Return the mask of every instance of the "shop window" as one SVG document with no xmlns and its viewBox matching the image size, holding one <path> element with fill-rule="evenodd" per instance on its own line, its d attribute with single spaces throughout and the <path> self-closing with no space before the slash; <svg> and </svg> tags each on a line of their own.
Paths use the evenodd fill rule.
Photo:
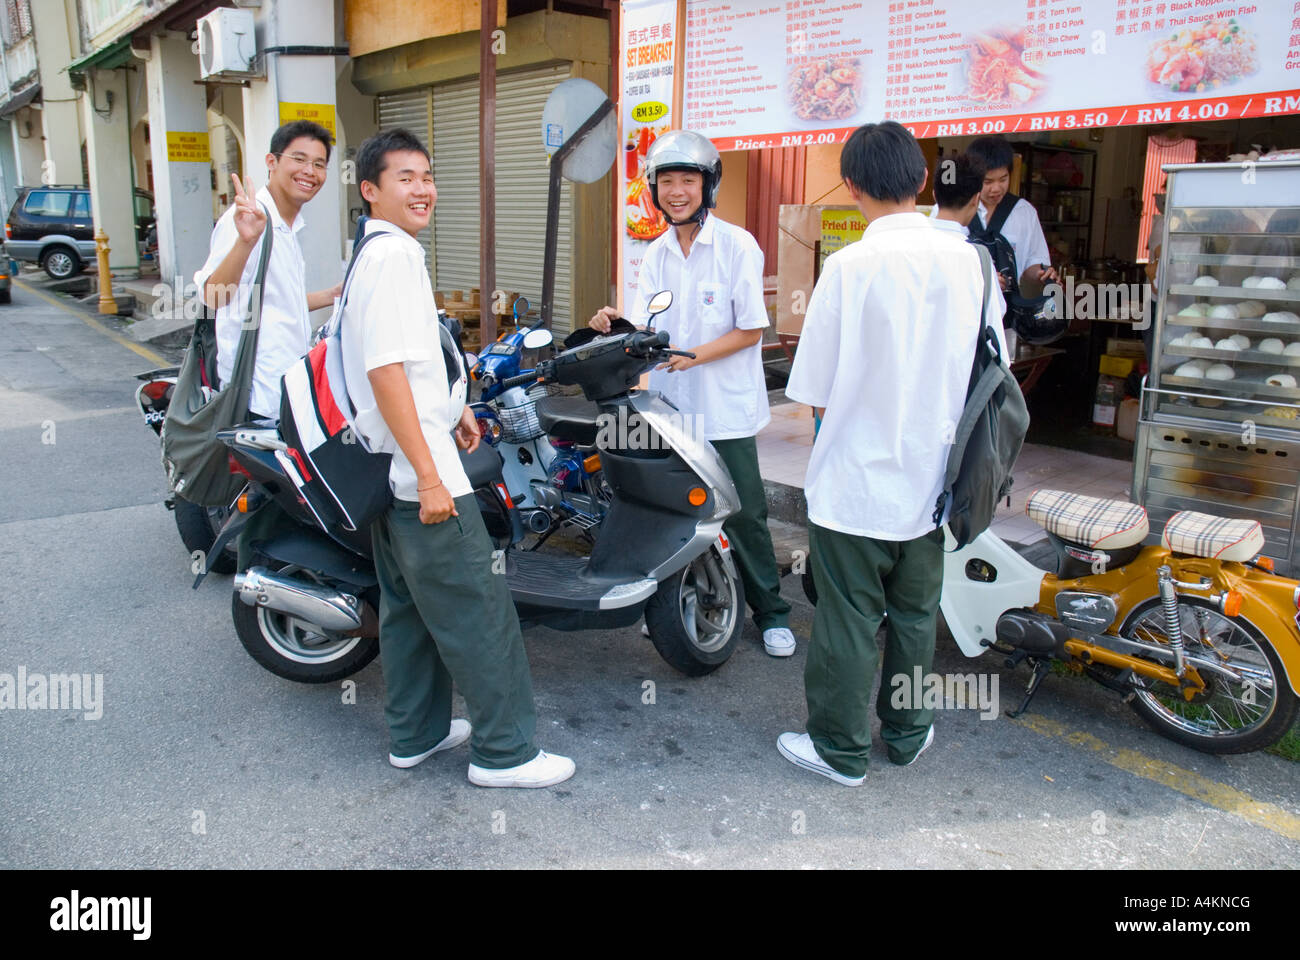
<svg viewBox="0 0 1300 960">
<path fill-rule="evenodd" d="M 1153 219 L 1156 213 L 1155 195 L 1164 192 L 1166 175 L 1162 169 L 1163 164 L 1190 163 L 1196 161 L 1197 143 L 1192 137 L 1176 139 L 1155 135 L 1148 138 L 1142 197 L 1142 208 L 1135 260 L 1141 264 L 1149 261 L 1149 241 L 1152 235 Z"/>
</svg>

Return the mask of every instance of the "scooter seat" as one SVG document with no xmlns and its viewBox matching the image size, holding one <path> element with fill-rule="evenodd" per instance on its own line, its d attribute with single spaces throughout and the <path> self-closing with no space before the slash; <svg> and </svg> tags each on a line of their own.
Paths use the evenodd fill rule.
<svg viewBox="0 0 1300 960">
<path fill-rule="evenodd" d="M 1259 555 L 1265 544 L 1261 524 L 1256 521 L 1224 518 L 1191 511 L 1182 511 L 1173 515 L 1166 523 L 1161 543 L 1172 552 L 1188 555 L 1237 562 L 1245 562 Z"/>
<path fill-rule="evenodd" d="M 1066 491 L 1052 490 L 1035 490 L 1026 504 L 1026 514 L 1046 530 L 1063 540 L 1093 549 L 1120 549 L 1141 544 L 1150 530 L 1145 508 L 1126 501 L 1092 497 Z"/>
<path fill-rule="evenodd" d="M 540 399 L 535 407 L 539 425 L 551 437 L 574 442 L 581 446 L 595 446 L 599 430 L 599 409 L 597 405 L 580 397 L 559 396 Z"/>
</svg>

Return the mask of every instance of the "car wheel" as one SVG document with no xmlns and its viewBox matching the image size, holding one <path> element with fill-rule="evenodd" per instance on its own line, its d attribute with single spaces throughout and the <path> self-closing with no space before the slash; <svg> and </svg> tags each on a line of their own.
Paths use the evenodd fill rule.
<svg viewBox="0 0 1300 960">
<path fill-rule="evenodd" d="M 52 279 L 59 280 L 70 278 L 80 272 L 82 268 L 81 260 L 76 252 L 65 246 L 54 246 L 44 252 L 41 259 L 41 266 Z"/>
<path fill-rule="evenodd" d="M 7 288 L 0 290 L 0 304 L 11 304 L 11 289 Z"/>
</svg>

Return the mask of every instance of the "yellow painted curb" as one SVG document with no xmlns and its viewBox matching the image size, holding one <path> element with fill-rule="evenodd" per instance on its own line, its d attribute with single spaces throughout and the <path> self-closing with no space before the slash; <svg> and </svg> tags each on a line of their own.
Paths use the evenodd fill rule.
<svg viewBox="0 0 1300 960">
<path fill-rule="evenodd" d="M 1133 750 L 1113 747 L 1085 732 L 1072 730 L 1053 720 L 1038 715 L 1026 714 L 1013 721 L 1041 735 L 1062 739 L 1067 743 L 1098 753 L 1106 763 L 1132 774 L 1163 785 L 1209 805 L 1294 840 L 1300 840 L 1300 817 L 1274 804 L 1260 802 L 1243 792 L 1167 762 L 1153 759 Z"/>
<path fill-rule="evenodd" d="M 105 336 L 149 361 L 157 367 L 174 366 L 164 358 L 140 344 L 134 342 L 107 327 L 96 319 L 41 291 L 20 280 L 14 278 L 13 284 L 54 306 L 81 319 L 89 326 Z"/>
</svg>

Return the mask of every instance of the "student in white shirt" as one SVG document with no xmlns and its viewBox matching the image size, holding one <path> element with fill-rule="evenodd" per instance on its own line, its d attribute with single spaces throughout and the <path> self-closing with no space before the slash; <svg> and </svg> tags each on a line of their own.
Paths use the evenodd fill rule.
<svg viewBox="0 0 1300 960">
<path fill-rule="evenodd" d="M 300 212 L 303 205 L 317 194 L 325 182 L 332 137 L 325 128 L 309 121 L 297 121 L 281 126 L 272 137 L 266 160 L 268 183 L 249 199 L 237 174 L 231 174 L 235 193 L 234 204 L 217 220 L 212 233 L 209 258 L 193 277 L 206 305 L 217 310 L 218 375 L 223 383 L 230 376 L 260 255 L 268 209 L 275 233 L 267 272 L 249 411 L 259 418 L 278 418 L 280 406 L 280 376 L 307 351 L 311 332 L 308 313 L 331 304 L 340 287 L 308 293 L 305 288 L 305 266 L 297 235 L 306 227 Z"/>
<path fill-rule="evenodd" d="M 1010 173 L 1014 160 L 1014 151 L 1006 138 L 992 136 L 976 138 L 966 149 L 965 153 L 984 174 L 979 207 L 971 230 L 983 232 L 995 216 L 999 206 L 1005 199 L 1012 207 L 1000 231 L 1013 248 L 1015 257 L 1015 282 L 1013 292 L 1018 292 L 1026 282 L 1036 286 L 1059 281 L 1057 273 L 1051 266 L 1050 253 L 1036 210 L 1027 199 L 1009 194 Z M 1006 277 L 1001 277 L 1003 290 L 1007 291 L 1011 285 Z"/>
<path fill-rule="evenodd" d="M 540 751 L 533 742 L 536 723 L 529 667 L 514 606 L 505 578 L 494 569 L 491 543 L 456 448 L 473 451 L 481 435 L 466 400 L 467 377 L 457 350 L 444 354 L 430 278 L 416 233 L 427 227 L 437 196 L 426 148 L 409 132 L 398 128 L 371 136 L 357 150 L 357 172 L 368 234 L 382 233 L 357 254 L 340 328 L 346 384 L 356 411 L 356 426 L 372 449 L 393 454 L 389 478 L 395 500 L 370 528 L 380 592 L 380 639 L 391 764 L 406 769 L 470 739 L 469 781 L 484 787 L 545 787 L 564 781 L 575 773 L 572 760 Z M 453 681 L 464 698 L 472 721 L 451 718 Z"/>
<path fill-rule="evenodd" d="M 976 214 L 979 205 L 983 178 L 971 159 L 964 154 L 938 160 L 933 183 L 935 205 L 930 214 L 934 226 L 958 233 L 964 238 L 969 236 L 969 224 Z"/>
<path fill-rule="evenodd" d="M 741 502 L 741 510 L 723 524 L 741 575 L 746 600 L 770 656 L 785 657 L 794 654 L 796 643 L 789 626 L 790 604 L 780 596 L 779 574 L 767 522 L 767 504 L 757 458 L 756 435 L 770 420 L 761 352 L 762 329 L 769 325 L 763 297 L 763 254 L 749 232 L 713 216 L 721 174 L 721 158 L 713 144 L 699 133 L 677 130 L 658 137 L 646 155 L 646 174 L 655 204 L 673 227 L 648 246 L 638 276 L 638 296 L 629 318 L 639 324 L 648 319 L 647 301 L 654 293 L 667 288 L 674 295 L 671 307 L 656 317 L 656 328 L 669 331 L 675 348 L 696 353 L 695 358 L 677 357 L 650 374 L 650 385 L 684 413 L 696 416 L 703 438 L 710 441 L 728 467 Z M 589 321 L 592 328 L 608 333 L 617 308 L 604 307 Z"/>
<path fill-rule="evenodd" d="M 903 126 L 891 121 L 859 127 L 843 146 L 840 172 L 868 224 L 861 239 L 828 257 L 810 301 L 786 392 L 790 399 L 826 409 L 805 478 L 812 566 L 818 597 L 804 680 L 808 708 L 807 733 L 782 733 L 777 748 L 792 763 L 850 786 L 864 782 L 870 747 L 870 693 L 879 658 L 874 635 L 888 612 L 888 627 L 877 712 L 890 761 L 906 766 L 933 742 L 933 711 L 912 700 L 897 703 L 895 677 L 930 671 L 943 569 L 943 537 L 932 518 L 956 424 L 963 409 L 981 321 L 984 286 L 976 248 L 955 232 L 936 226 L 916 210 L 916 197 L 926 179 L 926 162 L 917 143 Z"/>
<path fill-rule="evenodd" d="M 264 284 L 264 295 L 249 404 L 250 415 L 259 419 L 279 419 L 282 373 L 308 351 L 310 334 L 309 312 L 331 304 L 340 287 L 310 293 L 306 292 L 305 267 L 297 235 L 306 227 L 300 210 L 324 186 L 332 139 L 327 129 L 309 121 L 296 121 L 282 126 L 273 133 L 265 160 L 269 182 L 250 199 L 237 175 L 232 174 L 235 197 L 233 205 L 218 219 L 211 236 L 209 257 L 193 278 L 206 305 L 217 310 L 215 324 L 218 355 L 218 381 L 224 384 L 231 375 L 260 258 L 268 211 L 274 233 Z M 254 560 L 253 545 L 294 524 L 273 501 L 257 512 L 242 529 L 238 541 L 238 567 L 245 570 Z"/>
</svg>

